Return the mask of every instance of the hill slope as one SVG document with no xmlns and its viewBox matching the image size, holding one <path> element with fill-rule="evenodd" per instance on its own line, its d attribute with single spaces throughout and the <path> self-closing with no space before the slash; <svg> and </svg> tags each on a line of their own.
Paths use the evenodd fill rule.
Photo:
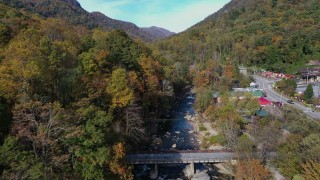
<svg viewBox="0 0 320 180">
<path fill-rule="evenodd" d="M 151 26 L 153 27 L 148 27 L 142 28 L 143 30 L 152 35 L 158 39 L 162 39 L 175 34 L 175 33 L 165 29 L 159 27 Z"/>
<path fill-rule="evenodd" d="M 240 64 L 260 66 L 270 70 L 291 72 L 294 73 L 300 67 L 306 64 L 309 60 L 316 59 L 320 59 L 320 2 L 313 0 L 298 0 L 294 1 L 290 0 L 233 0 L 219 11 L 182 33 L 166 40 L 157 43 L 156 45 L 166 57 L 172 58 L 178 61 L 192 63 L 211 59 L 222 60 L 228 59 Z"/>
<path fill-rule="evenodd" d="M 100 27 L 107 30 L 114 29 L 119 29 L 124 31 L 132 37 L 136 38 L 140 38 L 146 41 L 151 41 L 157 39 L 157 36 L 150 34 L 142 29 L 138 27 L 133 23 L 115 20 L 106 16 L 101 13 L 97 12 L 90 13 L 84 10 L 79 3 L 75 0 L 0 0 L 0 3 L 3 3 L 12 7 L 25 9 L 25 10 L 40 14 L 42 16 L 47 17 L 45 18 L 51 17 L 63 19 L 69 21 L 73 24 L 78 25 L 84 25 L 90 28 Z"/>
</svg>

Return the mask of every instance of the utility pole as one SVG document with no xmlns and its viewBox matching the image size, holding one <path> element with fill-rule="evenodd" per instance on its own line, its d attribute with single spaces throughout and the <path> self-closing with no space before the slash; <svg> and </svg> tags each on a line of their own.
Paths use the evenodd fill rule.
<svg viewBox="0 0 320 180">
<path fill-rule="evenodd" d="M 308 85 L 309 73 L 309 68 L 307 68 L 307 87 Z"/>
</svg>

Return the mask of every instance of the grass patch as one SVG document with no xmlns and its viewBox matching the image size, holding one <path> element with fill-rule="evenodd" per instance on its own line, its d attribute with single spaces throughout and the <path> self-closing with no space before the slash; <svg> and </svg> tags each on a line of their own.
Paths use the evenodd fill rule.
<svg viewBox="0 0 320 180">
<path fill-rule="evenodd" d="M 218 144 L 222 145 L 226 144 L 226 140 L 224 136 L 220 134 L 217 134 L 219 135 L 209 137 L 208 141 L 210 142 L 208 143 L 214 144 Z"/>
<path fill-rule="evenodd" d="M 199 131 L 207 131 L 207 128 L 202 124 L 200 124 L 199 127 Z"/>
<path fill-rule="evenodd" d="M 207 137 L 203 139 L 202 146 L 202 147 L 207 148 L 213 145 L 221 145 L 223 146 L 227 144 L 227 140 L 226 139 L 223 135 L 219 134 L 215 136 L 213 136 Z"/>
</svg>

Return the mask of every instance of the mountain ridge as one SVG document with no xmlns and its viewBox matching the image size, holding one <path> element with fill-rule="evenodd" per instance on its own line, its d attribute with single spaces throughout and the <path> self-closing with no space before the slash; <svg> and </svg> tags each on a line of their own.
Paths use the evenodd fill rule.
<svg viewBox="0 0 320 180">
<path fill-rule="evenodd" d="M 166 29 L 160 27 L 154 26 L 150 26 L 152 27 L 142 27 L 141 29 L 145 31 L 150 34 L 151 34 L 156 37 L 158 38 L 156 39 L 163 39 L 175 34 L 177 33 L 173 32 L 172 32 Z"/>
<path fill-rule="evenodd" d="M 157 40 L 157 34 L 151 34 L 134 24 L 134 23 L 118 20 L 113 19 L 107 16 L 100 12 L 93 12 L 91 13 L 82 8 L 81 4 L 76 0 L 0 0 L 0 4 L 1 3 L 8 5 L 15 8 L 24 9 L 31 12 L 39 14 L 44 17 L 47 18 L 51 17 L 56 18 L 60 18 L 70 22 L 76 25 L 85 25 L 90 29 L 99 27 L 106 30 L 117 29 L 125 31 L 129 35 L 134 38 L 139 38 L 145 41 L 152 41 Z"/>
</svg>

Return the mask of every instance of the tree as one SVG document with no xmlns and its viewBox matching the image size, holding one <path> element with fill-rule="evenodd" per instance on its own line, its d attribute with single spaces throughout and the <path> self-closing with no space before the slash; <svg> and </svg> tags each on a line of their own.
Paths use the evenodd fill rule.
<svg viewBox="0 0 320 180">
<path fill-rule="evenodd" d="M 260 106 L 259 101 L 257 98 L 253 97 L 254 96 L 250 93 L 246 93 L 244 98 L 242 99 L 237 100 L 236 105 L 241 114 L 249 115 L 250 116 L 254 115 L 254 113 L 258 110 Z"/>
<path fill-rule="evenodd" d="M 267 168 L 263 166 L 259 160 L 255 159 L 249 159 L 247 160 L 240 160 L 237 164 L 235 170 L 235 176 L 236 180 L 245 180 L 249 179 L 260 180 L 267 180 L 271 178 L 272 176 L 270 172 Z"/>
<path fill-rule="evenodd" d="M 301 147 L 302 153 L 301 153 L 304 160 L 319 160 L 320 162 L 320 135 L 315 133 L 313 133 L 303 139 L 300 145 Z"/>
<path fill-rule="evenodd" d="M 320 175 L 320 163 L 316 161 L 312 161 L 312 160 L 302 165 L 303 173 L 303 177 L 308 180 L 314 179 L 315 180 L 319 179 Z"/>
<path fill-rule="evenodd" d="M 0 66 L 0 96 L 6 98 L 9 102 L 17 99 L 21 100 L 26 98 L 30 95 L 29 92 L 30 81 L 36 76 L 39 75 L 39 71 L 35 61 L 39 59 L 41 55 L 39 48 L 39 40 L 41 36 L 37 30 L 32 28 L 21 31 L 21 33 L 11 40 L 4 53 L 3 53 L 5 57 Z"/>
<path fill-rule="evenodd" d="M 68 121 L 78 125 L 70 126 L 66 135 L 65 144 L 69 152 L 73 159 L 71 163 L 73 169 L 78 173 L 85 179 L 106 179 L 113 174 L 110 170 L 110 163 L 112 159 L 112 148 L 113 144 L 116 139 L 115 135 L 112 133 L 111 124 L 113 117 L 109 114 L 97 107 L 93 105 L 88 104 L 88 102 L 78 102 L 73 109 L 77 109 L 72 113 L 71 119 Z"/>
<path fill-rule="evenodd" d="M 223 76 L 227 78 L 232 79 L 236 76 L 236 71 L 234 65 L 230 62 L 228 62 L 228 63 L 225 67 L 224 69 Z"/>
<path fill-rule="evenodd" d="M 0 176 L 4 179 L 42 179 L 44 178 L 43 173 L 43 163 L 39 161 L 36 157 L 31 151 L 25 150 L 25 147 L 18 142 L 18 138 L 12 136 L 8 136 L 5 140 L 4 144 L 0 147 L 0 163 L 4 168 L 3 172 Z"/>
<path fill-rule="evenodd" d="M 299 145 L 300 141 L 301 143 L 302 137 L 298 135 L 292 135 L 287 141 L 287 142 L 279 146 L 277 152 L 277 158 L 275 163 L 282 174 L 289 177 L 292 177 L 296 175 L 301 173 L 301 167 L 300 165 L 302 161 L 299 152 L 300 148 Z"/>
<path fill-rule="evenodd" d="M 10 40 L 12 38 L 11 35 L 11 29 L 6 25 L 2 23 L 0 23 L 0 48 L 4 47 Z"/>
<path fill-rule="evenodd" d="M 218 113 L 218 125 L 221 127 L 222 131 L 226 138 L 228 142 L 228 147 L 233 147 L 235 146 L 237 137 L 240 131 L 241 116 L 239 114 L 235 108 L 231 103 L 232 102 L 227 102 L 227 104 L 219 108 Z"/>
<path fill-rule="evenodd" d="M 154 60 L 152 57 L 148 56 L 141 56 L 139 60 L 139 65 L 141 66 L 143 73 L 144 80 L 147 88 L 146 91 L 155 95 L 160 92 L 160 81 L 162 80 L 161 71 L 162 70 L 161 66 L 158 61 Z"/>
<path fill-rule="evenodd" d="M 159 97 L 163 96 L 162 95 L 161 87 L 161 83 L 163 79 L 162 74 L 162 67 L 158 61 L 154 60 L 151 56 L 143 55 L 139 58 L 138 62 L 140 66 L 143 73 L 142 76 L 145 89 L 143 96 L 143 104 L 146 109 L 147 109 L 147 113 L 151 112 L 155 112 L 157 114 L 159 113 L 161 108 L 159 108 L 160 106 L 159 101 L 160 103 Z"/>
<path fill-rule="evenodd" d="M 198 88 L 197 93 L 198 95 L 196 97 L 196 104 L 195 104 L 198 111 L 203 112 L 210 104 L 212 100 L 212 90 L 204 87 L 200 88 Z"/>
<path fill-rule="evenodd" d="M 133 142 L 137 143 L 145 139 L 145 129 L 143 125 L 144 125 L 142 114 L 142 107 L 136 104 L 131 104 L 133 105 L 128 105 L 130 106 L 126 108 L 126 117 L 125 115 L 126 123 L 126 134 Z"/>
<path fill-rule="evenodd" d="M 264 161 L 268 155 L 269 152 L 273 152 L 276 148 L 278 144 L 278 141 L 281 136 L 281 133 L 279 129 L 280 129 L 275 122 L 271 122 L 269 126 L 265 126 L 261 127 L 260 128 L 257 132 L 256 137 L 256 142 L 257 146 L 261 146 L 258 148 L 261 150 L 261 154 Z"/>
<path fill-rule="evenodd" d="M 120 108 L 128 106 L 129 104 L 133 102 L 134 96 L 133 90 L 129 87 L 129 83 L 127 78 L 127 74 L 125 70 L 125 69 L 118 68 L 112 72 L 112 76 L 110 80 L 109 78 L 107 81 L 107 93 L 109 93 L 112 97 L 112 107 L 115 108 L 119 107 Z"/>
<path fill-rule="evenodd" d="M 296 84 L 295 80 L 291 79 L 284 79 L 280 81 L 279 80 L 276 84 L 276 87 L 281 91 L 282 91 L 291 96 L 293 96 L 295 93 L 295 91 L 297 87 L 297 82 Z"/>
<path fill-rule="evenodd" d="M 0 144 L 2 144 L 5 137 L 7 136 L 9 132 L 12 119 L 12 116 L 9 105 L 4 99 L 0 97 Z"/>
<path fill-rule="evenodd" d="M 308 102 L 310 102 L 314 95 L 313 87 L 310 83 L 307 87 L 307 88 L 304 93 L 304 99 Z"/>
<path fill-rule="evenodd" d="M 127 165 L 123 165 L 123 159 L 125 156 L 125 149 L 122 143 L 118 143 L 113 146 L 114 157 L 113 155 L 113 157 L 110 164 L 111 171 L 116 174 L 120 175 L 120 178 L 123 180 L 133 180 L 133 176 L 131 172 L 132 168 L 133 167 L 128 167 Z"/>
<path fill-rule="evenodd" d="M 62 141 L 65 130 L 67 126 L 63 120 L 64 118 L 64 112 L 59 103 L 48 103 L 46 104 L 39 102 L 30 101 L 25 103 L 16 105 L 13 111 L 13 122 L 11 132 L 17 139 L 20 142 L 26 147 L 32 147 L 32 152 L 37 160 L 43 165 L 41 168 L 43 170 L 43 174 L 44 178 L 49 178 L 47 172 L 50 172 L 49 169 L 54 168 L 57 170 L 63 170 L 68 164 L 68 156 L 60 145 Z"/>
</svg>

